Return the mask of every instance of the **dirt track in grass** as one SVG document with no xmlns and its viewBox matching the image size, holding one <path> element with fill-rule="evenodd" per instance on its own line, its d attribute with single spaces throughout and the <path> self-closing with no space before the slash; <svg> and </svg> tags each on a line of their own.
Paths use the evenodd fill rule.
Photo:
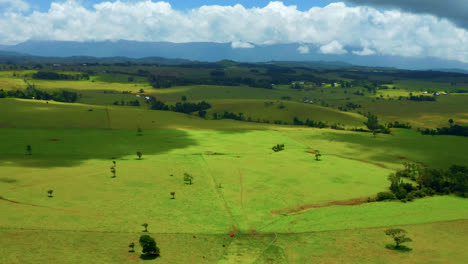
<svg viewBox="0 0 468 264">
<path fill-rule="evenodd" d="M 353 199 L 337 201 L 333 201 L 326 204 L 318 205 L 308 204 L 304 205 L 294 208 L 286 208 L 269 211 L 273 214 L 290 214 L 299 213 L 309 209 L 314 209 L 327 207 L 334 206 L 351 206 L 363 204 L 368 202 L 367 198 L 355 198 Z"/>
</svg>

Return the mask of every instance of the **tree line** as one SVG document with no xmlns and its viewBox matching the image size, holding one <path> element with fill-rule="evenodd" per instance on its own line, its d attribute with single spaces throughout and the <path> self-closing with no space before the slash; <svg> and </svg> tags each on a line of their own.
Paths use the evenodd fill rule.
<svg viewBox="0 0 468 264">
<path fill-rule="evenodd" d="M 433 129 L 431 129 L 427 128 L 423 130 L 421 130 L 421 134 L 426 135 L 446 135 L 463 136 L 468 137 L 468 126 L 454 125 L 450 125 L 452 126 Z"/>
<path fill-rule="evenodd" d="M 378 193 L 376 199 L 377 201 L 398 199 L 404 202 L 427 196 L 453 194 L 468 198 L 468 166 L 453 165 L 446 169 L 434 169 L 424 168 L 418 164 L 404 163 L 405 168 L 389 175 L 388 179 L 390 182 L 390 192 L 384 192 Z M 409 182 L 402 181 L 406 179 L 416 182 L 416 186 Z"/>
<path fill-rule="evenodd" d="M 89 80 L 89 75 L 85 73 L 86 74 L 76 74 L 70 75 L 72 74 L 67 74 L 59 73 L 51 71 L 37 71 L 39 72 L 33 74 L 32 76 L 34 79 L 51 80 L 80 80 L 82 79 Z"/>
<path fill-rule="evenodd" d="M 161 101 L 160 101 L 155 97 L 150 97 L 149 101 L 150 107 L 152 110 L 156 110 L 171 111 L 189 114 L 190 113 L 198 111 L 203 111 L 212 107 L 210 104 L 204 101 L 202 101 L 198 103 L 182 102 L 178 102 L 174 105 L 168 105 Z"/>
<path fill-rule="evenodd" d="M 59 102 L 76 102 L 78 95 L 76 92 L 72 92 L 63 90 L 50 93 L 36 89 L 32 89 L 28 91 L 23 91 L 19 90 L 13 91 L 6 91 L 6 92 L 2 89 L 0 89 L 0 98 L 10 97 L 15 98 L 29 99 L 46 100 L 53 100 Z"/>
<path fill-rule="evenodd" d="M 327 124 L 321 121 L 317 121 L 311 120 L 307 118 L 306 121 L 301 121 L 298 117 L 294 117 L 293 122 L 294 125 L 303 125 L 311 127 L 314 127 L 323 128 L 327 127 Z"/>
</svg>

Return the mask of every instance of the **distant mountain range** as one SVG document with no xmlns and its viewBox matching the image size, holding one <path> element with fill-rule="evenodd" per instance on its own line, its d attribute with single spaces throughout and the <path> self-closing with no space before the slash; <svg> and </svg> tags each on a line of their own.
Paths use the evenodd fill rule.
<svg viewBox="0 0 468 264">
<path fill-rule="evenodd" d="M 146 42 L 120 40 L 118 41 L 86 42 L 52 41 L 29 41 L 10 46 L 0 45 L 0 53 L 1 57 L 23 54 L 48 57 L 70 57 L 81 58 L 85 57 L 108 58 L 118 57 L 137 58 L 157 58 L 161 60 L 167 59 L 168 64 L 184 63 L 188 60 L 195 61 L 213 62 L 226 59 L 241 62 L 293 61 L 309 61 L 340 62 L 347 64 L 376 67 L 390 67 L 414 70 L 426 70 L 434 68 L 440 71 L 451 71 L 468 73 L 468 63 L 440 59 L 431 57 L 419 58 L 396 56 L 372 55 L 362 56 L 351 53 L 341 55 L 325 54 L 320 53 L 318 47 L 309 46 L 310 53 L 302 54 L 297 49 L 303 44 L 280 44 L 255 46 L 251 48 L 233 48 L 231 43 L 198 42 L 194 43 Z M 346 48 L 353 50 L 352 46 Z"/>
</svg>

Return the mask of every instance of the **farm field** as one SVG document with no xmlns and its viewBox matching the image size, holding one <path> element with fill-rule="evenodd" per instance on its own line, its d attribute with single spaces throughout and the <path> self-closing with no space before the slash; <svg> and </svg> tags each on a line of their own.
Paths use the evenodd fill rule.
<svg viewBox="0 0 468 264">
<path fill-rule="evenodd" d="M 207 111 L 209 115 L 216 114 L 221 115 L 225 112 L 242 113 L 246 119 L 259 120 L 277 120 L 291 124 L 293 123 L 294 116 L 298 118 L 303 121 L 307 119 L 325 122 L 332 124 L 342 124 L 351 127 L 364 127 L 363 123 L 366 118 L 356 113 L 345 112 L 312 104 L 284 101 L 254 100 L 243 100 L 212 100 L 213 107 Z"/>
<path fill-rule="evenodd" d="M 57 91 L 65 89 L 79 94 L 78 102 L 83 104 L 102 105 L 112 105 L 116 102 L 138 100 L 143 106 L 145 101 L 135 95 L 148 96 L 154 96 L 160 100 L 172 104 L 180 101 L 183 95 L 190 101 L 196 102 L 204 100 L 212 104 L 213 108 L 208 111 L 210 114 L 216 112 L 221 113 L 225 111 L 237 113 L 241 112 L 247 117 L 261 120 L 265 119 L 270 121 L 279 120 L 290 123 L 295 116 L 316 121 L 327 120 L 329 124 L 342 123 L 347 126 L 354 127 L 362 127 L 362 116 L 357 113 L 371 112 L 380 116 L 383 122 L 408 122 L 415 128 L 434 128 L 447 125 L 447 120 L 451 118 L 459 124 L 464 125 L 468 124 L 468 111 L 466 105 L 467 98 L 465 93 L 451 93 L 452 90 L 457 91 L 468 87 L 462 83 L 456 86 L 439 82 L 404 80 L 399 80 L 390 85 L 385 85 L 390 89 L 380 90 L 374 95 L 370 94 L 363 96 L 354 95 L 354 91 L 363 91 L 363 87 L 348 88 L 332 87 L 328 85 L 307 89 L 292 89 L 287 85 L 278 85 L 273 89 L 255 89 L 245 86 L 200 85 L 178 86 L 162 89 L 154 89 L 139 77 L 132 83 L 124 82 L 129 75 L 109 74 L 94 75 L 88 80 L 73 81 L 69 80 L 29 80 L 38 89 L 48 91 Z M 25 76 L 30 76 L 36 71 L 6 71 L 0 73 L 0 89 L 9 90 L 25 89 L 26 85 L 22 79 Z M 450 91 L 448 96 L 439 96 L 435 102 L 398 101 L 399 96 L 407 97 L 410 93 L 421 95 L 426 86 L 438 90 Z M 291 107 L 282 110 L 264 107 L 264 102 L 274 102 L 286 104 Z M 350 101 L 363 107 L 346 112 L 338 111 L 338 107 L 345 106 Z M 314 111 L 325 105 L 330 110 L 337 110 L 327 113 L 323 111 Z M 305 99 L 312 100 L 313 104 L 302 103 Z M 397 91 L 391 88 L 398 87 Z M 142 88 L 144 93 L 139 93 Z"/>
<path fill-rule="evenodd" d="M 20 98 L 0 98 L 0 242 L 0 263 L 279 263 L 463 263 L 468 256 L 462 246 L 468 235 L 468 199 L 453 194 L 420 198 L 410 202 L 390 201 L 374 202 L 377 193 L 390 190 L 388 176 L 403 168 L 404 163 L 418 164 L 423 168 L 444 170 L 453 164 L 467 166 L 468 142 L 464 136 L 423 135 L 415 129 L 446 127 L 451 117 L 458 126 L 468 124 L 467 96 L 462 92 L 438 97 L 436 101 L 397 100 L 399 96 L 420 95 L 421 88 L 438 82 L 386 79 L 388 89 L 377 89 L 376 93 L 368 92 L 364 81 L 346 89 L 338 86 L 309 84 L 305 89 L 294 89 L 284 83 L 269 89 L 239 86 L 193 84 L 154 89 L 145 77 L 122 73 L 103 73 L 100 67 L 88 80 L 38 80 L 31 77 L 35 70 L 0 71 L 0 88 L 8 92 L 26 89 L 25 77 L 36 89 L 53 93 L 64 91 L 77 93 L 74 103 Z M 202 118 L 199 111 L 182 112 L 151 110 L 152 104 L 142 96 L 152 96 L 169 105 L 207 101 L 206 118 Z M 367 112 L 375 113 L 381 124 L 397 121 L 412 124 L 412 129 L 392 128 L 389 134 L 350 131 L 355 128 L 366 130 Z M 408 244 L 412 252 L 397 252 L 385 247 L 392 242 L 383 232 L 390 227 L 405 229 L 414 241 Z M 148 233 L 155 238 L 161 250 L 161 256 L 150 260 L 141 253 L 138 237 L 144 233 L 142 223 L 148 223 Z M 156 68 L 151 73 L 165 73 L 197 79 L 209 78 L 211 70 Z M 292 125 L 294 117 L 343 126 L 344 130 Z M 260 80 L 268 71 L 260 70 L 260 77 L 248 69 L 225 68 L 226 76 L 249 76 Z M 225 112 L 242 113 L 243 121 L 224 119 L 213 120 L 213 114 L 221 115 Z M 75 76 L 82 73 L 66 68 L 56 72 Z M 340 79 L 340 73 L 331 72 L 322 76 Z M 185 172 L 193 176 L 193 184 L 184 181 Z M 271 148 L 284 143 L 285 150 L 276 152 Z M 139 106 L 130 106 L 124 102 L 139 100 Z M 137 244 L 134 252 L 128 252 L 131 241 Z M 31 155 L 27 155 L 27 145 L 32 146 Z M 338 107 L 350 107 L 345 112 Z M 115 177 L 110 169 L 115 165 Z M 439 88 L 452 89 L 444 84 Z M 47 190 L 54 190 L 51 198 Z M 141 161 L 136 152 L 142 152 Z"/>
<path fill-rule="evenodd" d="M 325 206 L 334 202 L 365 198 L 388 188 L 387 176 L 407 159 L 424 163 L 434 167 L 444 167 L 448 164 L 465 162 L 468 146 L 464 138 L 447 136 L 434 138 L 405 130 L 395 130 L 394 135 L 382 135 L 375 138 L 371 135 L 352 132 L 250 123 L 225 120 L 206 120 L 181 114 L 157 111 L 151 112 L 124 107 L 114 107 L 109 111 L 112 122 L 111 129 L 107 128 L 105 107 L 74 104 L 34 102 L 27 100 L 3 99 L 1 105 L 10 111 L 11 120 L 5 123 L 0 138 L 2 142 L 0 169 L 2 173 L 0 184 L 1 196 L 0 211 L 7 216 L 0 220 L 3 236 L 24 245 L 23 239 L 60 241 L 68 237 L 66 245 L 80 244 L 78 253 L 69 254 L 62 248 L 50 249 L 59 255 L 66 254 L 70 263 L 92 258 L 98 263 L 110 263 L 114 261 L 142 261 L 139 256 L 128 253 L 125 246 L 141 232 L 141 222 L 148 222 L 150 231 L 167 251 L 167 258 L 177 264 L 188 260 L 173 249 L 191 244 L 188 249 L 192 257 L 204 257 L 209 262 L 229 263 L 238 260 L 250 263 L 268 263 L 268 258 L 283 259 L 285 263 L 299 263 L 303 261 L 327 262 L 333 251 L 311 248 L 317 239 L 324 240 L 324 247 L 342 251 L 347 239 L 364 240 L 362 248 L 371 243 L 366 234 L 382 244 L 386 238 L 373 229 L 387 226 L 406 225 L 416 229 L 427 224 L 468 218 L 468 200 L 448 196 L 421 199 L 408 204 L 397 202 L 373 203 L 350 206 Z M 15 244 L 8 255 L 7 262 L 16 263 L 32 261 L 32 255 L 15 253 Z M 374 251 L 363 253 L 369 264 L 376 260 L 375 253 L 383 250 L 373 245 Z M 95 252 L 96 241 L 105 237 L 113 242 Z M 441 147 L 458 150 L 450 155 L 440 156 L 434 151 Z M 275 153 L 269 148 L 278 142 L 286 145 L 286 151 Z M 183 184 L 183 176 L 186 171 L 194 176 L 194 185 Z M 25 141 L 33 145 L 33 156 L 24 156 Z M 111 178 L 109 168 L 116 160 L 117 178 Z M 311 153 L 317 149 L 323 153 L 322 161 L 316 161 Z M 267 247 L 276 233 L 279 237 L 274 247 Z M 413 253 L 415 259 L 424 259 L 428 253 Z M 136 136 L 136 125 L 143 127 L 143 136 Z M 45 196 L 46 189 L 54 189 L 54 198 Z M 338 236 L 336 232 L 341 232 L 338 244 L 329 245 Z M 137 160 L 136 151 L 143 152 L 143 160 Z M 173 126 L 163 124 L 170 115 Z M 170 199 L 169 191 L 176 191 L 176 199 Z M 467 229 L 466 222 L 460 221 L 458 227 Z M 462 239 L 464 233 L 457 233 L 453 239 Z M 30 116 L 20 121 L 14 115 Z M 408 147 L 408 142 L 419 142 L 417 146 Z M 237 232 L 238 237 L 229 237 L 230 232 Z M 186 125 L 177 128 L 178 119 Z M 31 106 L 49 109 L 39 111 Z M 59 114 L 68 117 L 58 121 Z M 41 258 L 39 249 L 34 256 Z M 293 244 L 298 239 L 304 243 Z"/>
</svg>

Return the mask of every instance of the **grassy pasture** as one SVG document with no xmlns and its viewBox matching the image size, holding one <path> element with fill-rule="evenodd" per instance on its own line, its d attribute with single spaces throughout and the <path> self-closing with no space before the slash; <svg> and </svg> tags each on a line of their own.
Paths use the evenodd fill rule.
<svg viewBox="0 0 468 264">
<path fill-rule="evenodd" d="M 292 124 L 295 116 L 304 121 L 308 118 L 315 121 L 322 121 L 331 124 L 339 123 L 354 127 L 360 127 L 364 126 L 363 123 L 366 119 L 362 116 L 355 113 L 343 112 L 341 111 L 312 104 L 301 103 L 285 101 L 255 100 L 212 100 L 211 102 L 213 107 L 208 110 L 209 118 L 214 113 L 220 114 L 224 113 L 224 111 L 237 113 L 242 112 L 246 119 L 250 117 L 253 120 L 279 120 Z M 279 108 L 281 104 L 284 108 L 283 109 Z M 265 103 L 267 103 L 274 103 L 271 105 Z"/>
<path fill-rule="evenodd" d="M 254 123 L 226 120 L 205 120 L 198 117 L 169 111 L 149 111 L 139 107 L 123 106 L 108 106 L 80 104 L 77 103 L 73 104 L 49 101 L 31 100 L 7 98 L 8 99 L 0 99 L 0 112 L 7 113 L 0 118 L 0 127 L 7 128 L 90 128 L 133 129 L 135 132 L 138 127 L 145 129 L 200 129 L 243 130 L 247 129 L 256 130 L 273 129 L 278 126 L 268 124 Z"/>
<path fill-rule="evenodd" d="M 344 229 L 461 219 L 468 217 L 468 202 L 460 198 L 443 197 L 423 199 L 409 204 L 394 203 L 376 203 L 357 206 L 338 206 L 307 210 L 301 213 L 286 216 L 271 214 L 272 210 L 294 208 L 305 205 L 322 205 L 330 201 L 370 196 L 388 187 L 386 176 L 392 171 L 376 165 L 376 160 L 360 160 L 332 155 L 334 148 L 345 147 L 335 145 L 323 150 L 323 160 L 318 162 L 306 151 L 312 149 L 288 137 L 288 132 L 262 131 L 231 132 L 198 130 L 170 131 L 166 130 L 147 130 L 144 136 L 138 137 L 133 130 L 33 130 L 3 129 L 1 141 L 7 143 L 2 145 L 2 174 L 7 175 L 0 184 L 3 197 L 26 204 L 22 205 L 1 201 L 0 208 L 8 217 L 0 220 L 2 227 L 62 230 L 138 232 L 140 222 L 148 222 L 154 233 L 224 233 L 232 230 L 270 232 L 296 232 Z M 181 178 L 185 171 L 195 175 L 195 182 L 192 186 L 184 185 Z M 268 148 L 276 142 L 284 142 L 288 149 L 275 154 Z M 33 146 L 33 156 L 24 156 L 25 133 Z M 111 180 L 109 168 L 113 156 L 117 162 L 117 178 Z M 54 188 L 56 198 L 48 198 L 44 192 Z M 143 160 L 136 160 L 136 150 L 144 153 Z M 177 198 L 170 200 L 169 191 L 175 191 Z M 394 166 L 398 166 L 399 160 L 394 158 Z M 216 188 L 220 182 L 223 188 Z"/>
<path fill-rule="evenodd" d="M 277 130 L 251 131 L 247 129 L 234 131 L 192 130 L 144 130 L 144 136 L 138 137 L 134 129 L 127 130 L 81 129 L 36 129 L 2 128 L 2 170 L 5 175 L 17 175 L 13 178 L 7 177 L 2 183 L 2 196 L 12 200 L 43 206 L 24 211 L 10 203 L 2 203 L 2 211 L 12 215 L 1 225 L 13 227 L 25 218 L 34 229 L 46 226 L 68 230 L 109 230 L 134 231 L 140 218 L 151 219 L 156 232 L 225 232 L 232 229 L 272 231 L 276 229 L 262 229 L 264 224 L 282 217 L 269 211 L 306 205 L 322 205 L 328 202 L 370 196 L 388 187 L 386 176 L 403 162 L 398 156 L 436 166 L 444 167 L 454 163 L 463 164 L 466 151 L 464 138 L 439 136 L 438 140 L 409 131 L 397 132 L 395 136 L 388 135 L 375 137 L 365 134 L 325 130 L 288 128 Z M 387 211 L 392 215 L 393 209 L 385 209 L 386 203 L 348 207 L 332 207 L 340 212 L 327 208 L 305 212 L 328 212 L 339 217 L 345 212 L 359 216 L 366 206 L 376 206 L 375 212 Z M 442 212 L 443 220 L 451 220 L 459 211 L 429 202 L 434 212 Z M 185 171 L 193 173 L 196 177 L 194 186 L 186 186 L 180 180 Z M 118 162 L 118 178 L 110 179 L 109 168 L 113 156 Z M 433 150 L 441 147 L 453 149 L 458 146 L 458 152 L 441 157 Z M 284 143 L 288 148 L 284 151 L 274 154 L 270 148 L 277 143 Z M 169 189 L 178 193 L 177 206 L 171 205 L 168 193 Z M 323 154 L 323 161 L 316 162 L 313 155 L 306 152 L 320 149 Z M 47 198 L 44 194 L 47 188 L 57 189 L 57 199 Z M 34 156 L 24 156 L 25 144 L 32 144 Z M 411 151 L 407 146 L 410 141 L 419 141 L 417 151 Z M 144 152 L 144 160 L 136 161 L 135 151 Z M 467 205 L 464 200 L 450 202 L 460 208 Z M 141 203 L 142 197 L 152 197 L 151 203 Z M 293 231 L 304 231 L 311 227 L 307 224 Z M 54 208 L 66 209 L 53 215 Z M 198 120 L 198 122 L 215 123 L 219 121 Z M 333 228 L 320 222 L 321 228 Z M 120 116 L 121 122 L 131 119 Z M 404 210 L 416 210 L 408 205 Z M 216 188 L 220 182 L 224 187 L 220 189 Z M 167 218 L 168 214 L 178 216 L 174 218 Z M 66 186 L 74 186 L 73 190 L 68 190 Z M 379 151 L 369 151 L 376 146 Z M 40 118 L 47 119 L 47 112 Z M 61 188 L 64 196 L 59 199 Z M 135 187 L 140 191 L 135 196 Z M 157 216 L 157 212 L 167 212 Z M 71 213 L 74 221 L 69 221 Z M 185 223 L 190 216 L 190 224 Z M 117 220 L 107 221 L 109 217 Z"/>
<path fill-rule="evenodd" d="M 208 100 L 213 106 L 210 112 L 233 111 L 272 120 L 283 118 L 290 123 L 295 114 L 302 119 L 331 120 L 353 126 L 363 125 L 363 116 L 318 106 L 284 101 L 285 109 L 279 109 L 276 104 L 265 108 L 264 102 L 286 96 L 300 102 L 304 96 L 327 98 L 331 102 L 346 102 L 347 95 L 338 88 L 325 88 L 323 93 L 319 90 L 297 91 L 284 87 L 270 90 L 245 87 L 191 86 L 156 90 L 142 84 L 112 83 L 104 79 L 100 81 L 38 81 L 35 86 L 41 89 L 68 89 L 78 91 L 84 95 L 77 104 L 0 98 L 0 196 L 12 202 L 0 199 L 0 241 L 0 263 L 139 263 L 139 245 L 136 253 L 128 253 L 127 245 L 138 240 L 144 222 L 149 223 L 149 231 L 156 239 L 163 255 L 155 263 L 463 263 L 468 256 L 462 248 L 468 234 L 468 200 L 452 196 L 424 198 L 407 204 L 396 202 L 368 203 L 350 206 L 325 206 L 331 202 L 367 197 L 388 189 L 387 175 L 407 161 L 418 162 L 432 168 L 446 168 L 451 164 L 467 165 L 468 145 L 466 138 L 451 136 L 423 136 L 412 130 L 394 129 L 392 135 L 377 135 L 322 129 L 241 122 L 230 120 L 206 120 L 193 116 L 163 111 L 150 111 L 142 107 L 104 106 L 116 100 L 134 100 L 135 95 L 122 95 L 122 91 L 138 91 L 140 86 L 159 99 L 170 102 L 179 101 L 183 94 L 193 101 Z M 351 96 L 363 101 L 364 110 L 377 113 L 382 121 L 407 121 L 416 126 L 443 126 L 450 117 L 457 123 L 468 123 L 465 96 L 439 97 L 437 102 L 372 101 L 368 96 Z M 415 242 L 407 244 L 414 250 L 409 253 L 392 252 L 384 247 L 391 242 L 382 232 L 389 226 L 404 227 Z M 20 78 L 2 77 L 0 84 L 10 89 L 24 83 Z M 193 185 L 183 184 L 184 171 L 195 176 Z M 109 170 L 113 159 L 117 162 L 117 177 L 113 179 Z M 274 153 L 270 148 L 277 143 L 286 145 L 285 151 Z M 321 161 L 315 161 L 311 151 L 320 150 L 323 155 Z M 25 155 L 25 146 L 32 145 L 33 155 Z M 143 136 L 136 136 L 136 127 L 143 127 Z M 47 197 L 47 189 L 54 189 L 54 198 Z M 143 152 L 143 160 L 137 160 L 136 151 Z M 170 199 L 170 191 L 176 191 L 176 199 Z M 233 230 L 238 232 L 235 238 L 228 237 Z"/>
<path fill-rule="evenodd" d="M 64 81 L 60 80 L 56 81 L 44 80 L 34 80 L 32 81 L 37 89 L 46 90 L 66 89 L 73 90 L 112 90 L 120 92 L 125 91 L 131 91 L 136 94 L 141 89 L 152 89 L 149 84 L 143 83 L 121 83 L 107 82 L 86 80 L 76 81 L 70 81 L 66 80 Z"/>
<path fill-rule="evenodd" d="M 463 125 L 468 124 L 468 95 L 462 94 L 458 95 L 439 96 L 435 102 L 423 102 L 390 100 L 382 100 L 373 102 L 363 103 L 363 110 L 366 112 L 370 111 L 371 112 L 378 115 L 382 121 L 391 121 L 408 122 L 415 128 L 423 128 L 427 127 L 432 128 L 448 126 L 448 121 L 451 117 L 456 123 Z"/>
<path fill-rule="evenodd" d="M 178 102 L 182 96 L 187 96 L 189 101 L 196 101 L 205 100 L 214 102 L 218 100 L 218 105 L 213 103 L 214 107 L 211 112 L 233 111 L 238 112 L 257 112 L 251 117 L 273 120 L 280 120 L 290 122 L 295 113 L 301 113 L 305 120 L 308 116 L 308 106 L 289 107 L 294 110 L 287 114 L 288 110 L 284 111 L 259 111 L 254 105 L 247 111 L 237 110 L 244 105 L 235 104 L 233 100 L 244 100 L 248 99 L 276 101 L 284 97 L 290 97 L 292 101 L 301 102 L 306 98 L 314 100 L 316 105 L 321 105 L 322 101 L 334 107 L 343 106 L 350 102 L 363 105 L 363 108 L 353 111 L 372 112 L 378 115 L 385 122 L 393 121 L 408 122 L 415 127 L 440 127 L 446 125 L 446 121 L 451 118 L 462 124 L 468 124 L 468 113 L 466 107 L 467 99 L 465 95 L 452 95 L 438 97 L 436 102 L 421 102 L 389 100 L 376 100 L 375 96 L 383 95 L 385 99 L 401 96 L 408 96 L 410 91 L 414 92 L 421 91 L 425 87 L 435 87 L 447 89 L 460 86 L 452 86 L 444 83 L 400 80 L 389 86 L 398 86 L 400 90 L 379 90 L 376 95 L 357 96 L 351 93 L 363 89 L 358 87 L 344 89 L 336 87 L 321 87 L 313 89 L 296 90 L 290 89 L 288 85 L 278 85 L 272 90 L 239 86 L 232 87 L 226 86 L 195 85 L 191 86 L 173 87 L 166 89 L 154 89 L 142 80 L 134 83 L 123 82 L 122 80 L 129 77 L 122 75 L 100 74 L 95 81 L 61 81 L 31 80 L 38 89 L 50 90 L 65 89 L 80 93 L 79 103 L 99 105 L 109 105 L 117 101 L 127 101 L 137 99 L 136 95 L 142 88 L 147 95 L 155 96 L 160 100 L 171 103 Z M 25 85 L 21 78 L 12 76 L 13 72 L 1 72 L 0 89 L 8 90 L 13 89 L 24 89 Z M 344 113 L 345 118 L 343 123 L 355 126 L 361 126 L 362 122 L 350 122 L 348 113 Z M 325 114 L 325 119 L 330 117 L 329 123 L 339 122 L 336 114 Z M 122 94 L 123 91 L 131 91 L 133 94 Z M 312 114 L 313 120 L 321 120 Z M 25 71 L 20 74 L 30 73 L 30 71 Z"/>
<path fill-rule="evenodd" d="M 404 89 L 412 91 L 448 91 L 449 93 L 453 90 L 459 90 L 459 89 L 463 90 L 468 91 L 468 83 L 460 83 L 454 86 L 451 85 L 449 81 L 443 82 L 428 81 L 418 80 L 394 80 L 394 85 L 401 89 Z"/>
<path fill-rule="evenodd" d="M 454 246 L 463 244 L 468 233 L 468 224 L 466 220 L 460 220 L 416 225 L 397 226 L 406 229 L 413 241 L 407 245 L 412 248 L 411 252 L 394 252 L 384 247 L 392 242 L 384 234 L 385 228 L 375 228 L 291 234 L 280 234 L 275 238 L 274 234 L 262 236 L 237 236 L 234 240 L 225 235 L 210 235 L 196 234 L 194 239 L 193 234 L 150 234 L 155 237 L 163 255 L 154 263 L 219 263 L 233 263 L 237 262 L 261 264 L 266 263 L 401 263 L 463 263 L 468 256 L 466 251 Z M 41 263 L 45 262 L 78 263 L 142 263 L 149 262 L 139 258 L 140 246 L 136 246 L 136 253 L 129 253 L 126 245 L 138 239 L 138 233 L 105 233 L 2 229 L 0 233 L 0 262 L 5 263 Z M 33 249 L 28 246 L 32 244 L 37 245 Z"/>
<path fill-rule="evenodd" d="M 464 263 L 468 256 L 467 251 L 462 249 L 463 244 L 468 234 L 468 220 L 460 220 L 459 221 L 437 222 L 425 224 L 397 226 L 408 231 L 408 236 L 412 238 L 413 242 L 406 244 L 413 250 L 409 252 L 396 252 L 386 249 L 385 245 L 393 243 L 390 239 L 384 235 L 385 228 L 376 228 L 334 231 L 279 235 L 275 244 L 284 255 L 286 261 L 281 263 L 351 263 L 355 264 L 368 263 L 458 263 Z M 263 256 L 263 259 L 267 260 L 269 256 Z M 270 263 L 266 261 L 260 263 Z"/>
<path fill-rule="evenodd" d="M 422 135 L 415 131 L 403 129 L 392 129 L 394 135 L 379 135 L 374 138 L 371 133 L 352 133 L 344 131 L 329 131 L 323 130 L 323 132 L 301 131 L 289 131 L 286 135 L 311 148 L 321 150 L 329 155 L 333 155 L 358 160 L 363 160 L 368 161 L 380 166 L 396 169 L 404 162 L 419 162 L 427 166 L 434 168 L 445 168 L 453 164 L 466 164 L 466 157 L 468 154 L 468 143 L 465 138 L 457 136 L 432 136 Z"/>
<path fill-rule="evenodd" d="M 99 75 L 90 77 L 92 80 L 96 80 L 101 82 L 120 83 L 146 83 L 148 82 L 147 78 L 143 77 L 127 75 L 127 74 L 104 73 L 100 73 Z"/>
</svg>

